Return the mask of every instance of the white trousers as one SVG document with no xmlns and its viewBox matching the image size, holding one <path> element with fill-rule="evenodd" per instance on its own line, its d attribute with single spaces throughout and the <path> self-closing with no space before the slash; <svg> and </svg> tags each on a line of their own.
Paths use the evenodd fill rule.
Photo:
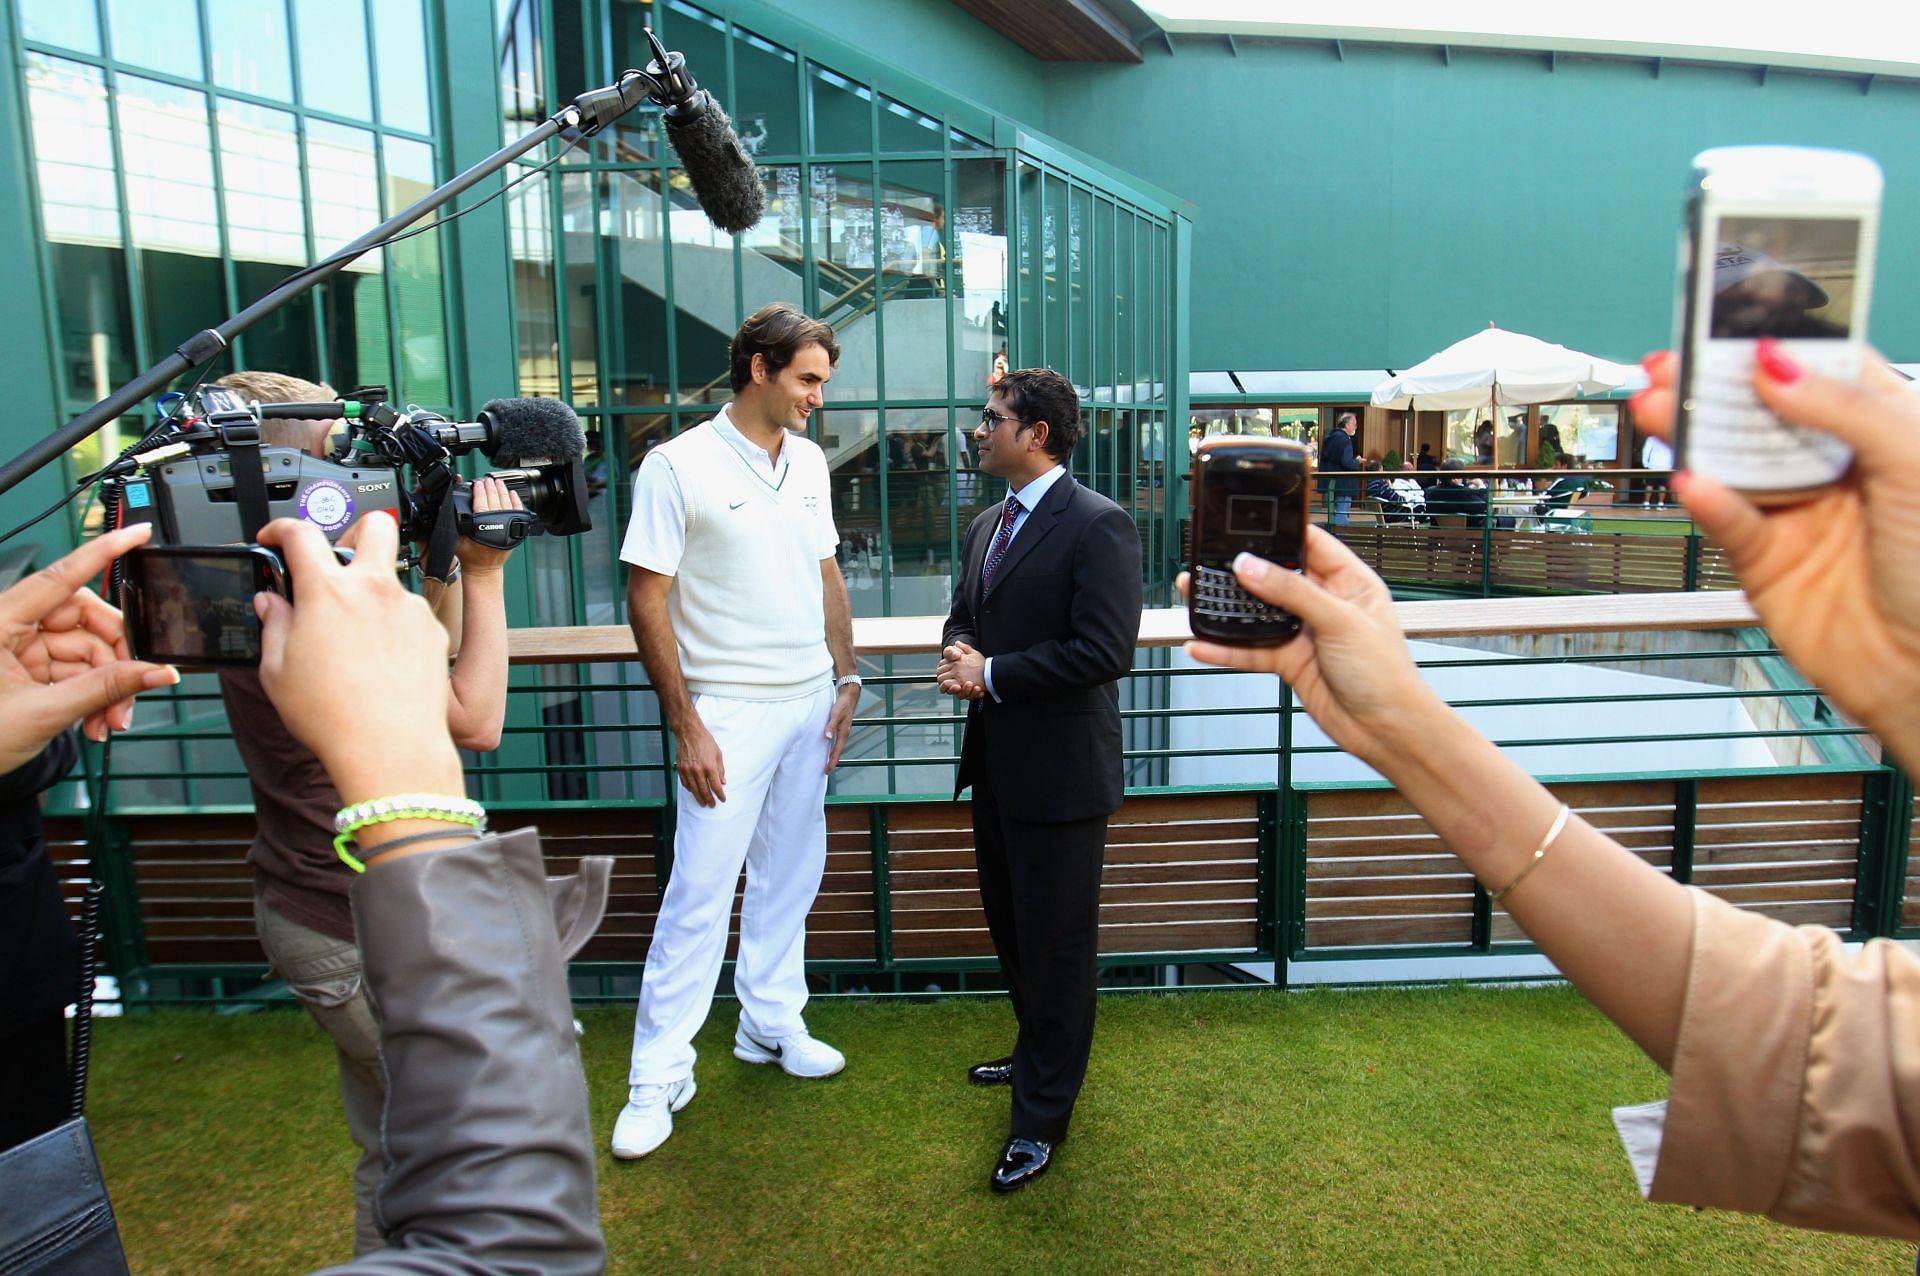
<svg viewBox="0 0 1920 1276">
<path fill-rule="evenodd" d="M 770 1041 L 802 1029 L 807 992 L 804 970 L 804 927 L 822 878 L 826 858 L 825 769 L 831 746 L 825 735 L 835 695 L 829 686 L 812 695 L 777 701 L 754 701 L 696 695 L 693 707 L 721 750 L 726 800 L 713 808 L 700 805 L 683 785 L 679 787 L 672 870 L 647 955 L 637 1011 L 629 1085 L 670 1083 L 690 1074 L 697 1056 L 691 1041 L 709 1013 L 724 955 L 735 885 L 746 868 L 734 986 L 741 1005 L 741 1024 L 757 1037 Z"/>
</svg>

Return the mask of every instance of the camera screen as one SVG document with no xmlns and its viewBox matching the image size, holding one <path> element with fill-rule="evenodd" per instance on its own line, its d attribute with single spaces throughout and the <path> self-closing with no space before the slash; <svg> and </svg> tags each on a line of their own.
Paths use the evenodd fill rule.
<svg viewBox="0 0 1920 1276">
<path fill-rule="evenodd" d="M 1225 531 L 1229 536 L 1267 537 L 1273 535 L 1278 526 L 1279 504 L 1277 499 L 1270 496 L 1230 494 L 1227 503 Z"/>
<path fill-rule="evenodd" d="M 1720 221 L 1713 281 L 1710 333 L 1713 338 L 1847 338 L 1853 326 L 1854 290 L 1861 231 L 1859 219 L 1729 216 Z"/>
<path fill-rule="evenodd" d="M 257 662 L 260 652 L 260 627 L 251 599 L 260 586 L 254 561 L 249 556 L 152 554 L 141 556 L 143 656 L 190 663 L 199 660 L 229 662 Z"/>
</svg>

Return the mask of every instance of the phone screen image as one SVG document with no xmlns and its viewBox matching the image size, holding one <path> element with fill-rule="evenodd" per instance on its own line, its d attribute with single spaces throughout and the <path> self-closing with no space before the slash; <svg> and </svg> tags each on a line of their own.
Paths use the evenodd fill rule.
<svg viewBox="0 0 1920 1276">
<path fill-rule="evenodd" d="M 1847 339 L 1855 328 L 1855 283 L 1862 226 L 1858 218 L 1752 216 L 1728 215 L 1719 221 L 1708 334 L 1715 339 Z"/>
<path fill-rule="evenodd" d="M 1271 537 L 1277 529 L 1279 520 L 1279 502 L 1277 498 L 1263 495 L 1229 494 L 1226 512 L 1226 531 L 1230 536 Z"/>
<path fill-rule="evenodd" d="M 246 555 L 187 555 L 155 553 L 140 557 L 141 653 L 148 658 L 181 663 L 257 664 L 260 654 L 260 627 L 251 599 L 262 584 L 255 559 Z"/>
</svg>

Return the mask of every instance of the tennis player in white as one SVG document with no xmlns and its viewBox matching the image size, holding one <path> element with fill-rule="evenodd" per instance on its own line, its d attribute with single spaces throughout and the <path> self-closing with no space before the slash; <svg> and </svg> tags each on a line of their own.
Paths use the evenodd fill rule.
<svg viewBox="0 0 1920 1276">
<path fill-rule="evenodd" d="M 741 1008 L 733 1054 L 748 1063 L 776 1064 L 798 1078 L 830 1077 L 846 1065 L 842 1053 L 808 1035 L 805 1023 L 804 923 L 819 888 L 826 858 L 825 787 L 844 747 L 859 697 L 848 594 L 837 565 L 828 467 L 823 451 L 804 433 L 840 353 L 830 326 L 778 303 L 751 315 L 731 342 L 732 399 L 714 418 L 652 449 L 635 475 L 633 512 L 621 555 L 630 566 L 627 598 L 638 649 L 675 741 L 679 791 L 672 868 L 646 961 L 630 1066 L 630 1096 L 611 1137 L 614 1157 L 647 1156 L 672 1133 L 672 1116 L 695 1096 L 693 1037 L 707 1017 L 723 959 L 734 888 L 747 866 L 734 984 Z"/>
</svg>

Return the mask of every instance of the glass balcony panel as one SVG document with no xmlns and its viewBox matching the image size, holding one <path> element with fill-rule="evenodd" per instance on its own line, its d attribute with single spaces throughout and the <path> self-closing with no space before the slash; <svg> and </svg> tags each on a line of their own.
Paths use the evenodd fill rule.
<svg viewBox="0 0 1920 1276">
<path fill-rule="evenodd" d="M 130 227 L 145 311 L 147 347 L 152 354 L 172 350 L 193 333 L 217 324 L 229 313 L 222 269 L 207 100 L 204 93 L 122 74 L 115 79 Z"/>
<path fill-rule="evenodd" d="M 560 390 L 553 243 L 547 175 L 528 180 L 508 196 L 509 248 L 514 294 L 519 393 L 528 396 L 557 396 Z"/>
<path fill-rule="evenodd" d="M 886 615 L 886 567 L 881 515 L 879 413 L 869 409 L 854 410 L 833 408 L 830 401 L 827 409 L 816 414 L 817 440 L 827 455 L 831 474 L 834 519 L 839 538 L 838 563 L 848 587 L 854 616 Z"/>
<path fill-rule="evenodd" d="M 879 121 L 880 125 L 879 148 L 885 152 L 942 152 L 942 122 L 884 95 L 880 102 Z"/>
<path fill-rule="evenodd" d="M 599 373 L 599 270 L 596 251 L 601 215 L 598 175 L 567 171 L 562 180 L 561 240 L 564 246 L 565 278 L 563 291 L 569 363 L 565 396 L 577 409 L 596 407 L 602 403 Z"/>
<path fill-rule="evenodd" d="M 887 526 L 892 614 L 935 614 L 947 611 L 952 571 L 951 527 L 953 434 L 948 408 L 890 409 L 886 415 L 886 482 L 888 498 Z"/>
<path fill-rule="evenodd" d="M 729 399 L 728 347 L 740 321 L 735 288 L 734 237 L 717 229 L 700 209 L 683 169 L 670 171 L 667 188 L 667 218 L 673 274 L 672 290 L 679 374 L 679 403 L 720 405 Z"/>
</svg>

